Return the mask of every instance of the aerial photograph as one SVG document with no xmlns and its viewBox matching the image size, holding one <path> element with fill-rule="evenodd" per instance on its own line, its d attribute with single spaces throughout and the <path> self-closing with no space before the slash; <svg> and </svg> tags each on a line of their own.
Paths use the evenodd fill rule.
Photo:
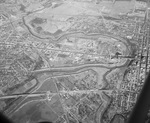
<svg viewBox="0 0 150 123">
<path fill-rule="evenodd" d="M 37 123 L 46 121 L 52 123 L 125 123 L 135 105 L 144 83 L 150 69 L 150 2 L 137 0 L 0 0 L 0 111 L 7 117 L 15 123 Z M 150 109 L 144 122 L 147 123 L 150 121 Z"/>
</svg>

